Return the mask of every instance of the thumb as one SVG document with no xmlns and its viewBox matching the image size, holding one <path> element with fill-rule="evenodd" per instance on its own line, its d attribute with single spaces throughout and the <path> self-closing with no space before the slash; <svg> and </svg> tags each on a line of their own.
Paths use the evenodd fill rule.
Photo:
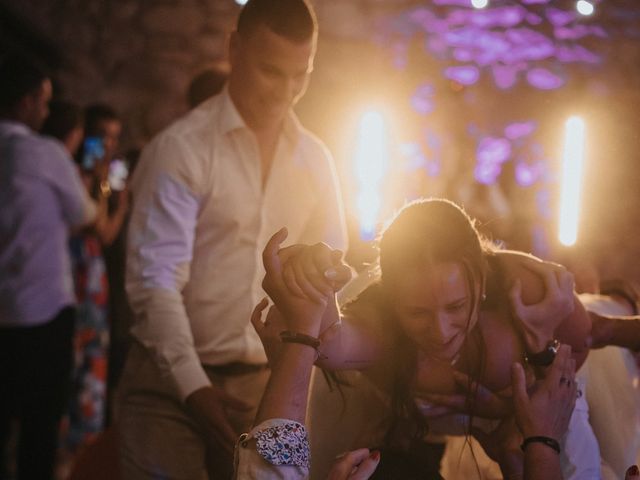
<svg viewBox="0 0 640 480">
<path fill-rule="evenodd" d="M 380 461 L 380 452 L 376 450 L 368 456 L 357 466 L 357 470 L 352 474 L 348 478 L 352 480 L 367 480 L 372 476 L 376 469 Z"/>
<path fill-rule="evenodd" d="M 263 251 L 263 262 L 266 272 L 272 274 L 276 274 L 280 272 L 281 268 L 281 262 L 277 252 L 279 252 L 281 243 L 287 238 L 288 234 L 286 227 L 283 227 L 272 236 L 267 243 Z"/>
<path fill-rule="evenodd" d="M 516 279 L 512 287 L 509 292 L 509 296 L 511 303 L 512 308 L 515 312 L 519 312 L 524 306 L 521 296 L 522 291 L 522 287 L 520 279 Z"/>
</svg>

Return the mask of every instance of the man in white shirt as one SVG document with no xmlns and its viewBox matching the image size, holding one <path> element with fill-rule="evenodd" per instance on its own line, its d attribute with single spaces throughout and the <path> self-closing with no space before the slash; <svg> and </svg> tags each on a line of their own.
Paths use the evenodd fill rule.
<svg viewBox="0 0 640 480">
<path fill-rule="evenodd" d="M 268 375 L 264 350 L 249 321 L 252 308 L 264 295 L 260 284 L 264 274 L 260 252 L 273 232 L 286 225 L 292 243 L 326 242 L 336 248 L 346 248 L 343 212 L 332 162 L 326 148 L 300 125 L 290 108 L 304 92 L 312 68 L 317 36 L 315 16 L 305 0 L 250 0 L 243 8 L 230 43 L 231 74 L 223 93 L 210 99 L 162 132 L 145 148 L 132 183 L 134 203 L 129 232 L 127 291 L 136 317 L 132 331 L 135 340 L 122 376 L 120 417 L 122 466 L 125 478 L 207 478 L 225 478 L 231 474 L 233 445 L 237 434 L 249 428 Z"/>
<path fill-rule="evenodd" d="M 66 401 L 71 370 L 72 342 L 75 314 L 75 301 L 68 244 L 69 230 L 87 224 L 95 218 L 96 208 L 85 189 L 69 155 L 59 141 L 36 134 L 47 115 L 52 89 L 51 82 L 40 68 L 18 57 L 10 57 L 0 62 L 0 389 L 0 479 L 7 475 L 3 463 L 12 417 L 18 420 L 20 437 L 17 463 L 19 479 L 36 478 L 45 480 L 52 477 L 57 446 L 58 426 Z"/>
</svg>

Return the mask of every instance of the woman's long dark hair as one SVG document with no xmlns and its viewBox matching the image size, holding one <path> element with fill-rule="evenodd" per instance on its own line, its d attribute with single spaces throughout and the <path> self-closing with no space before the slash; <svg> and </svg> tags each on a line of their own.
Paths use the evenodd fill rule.
<svg viewBox="0 0 640 480">
<path fill-rule="evenodd" d="M 469 330 L 472 316 L 479 305 L 475 287 L 476 280 L 483 284 L 487 268 L 487 255 L 493 251 L 489 243 L 482 238 L 475 227 L 474 223 L 462 209 L 452 202 L 441 199 L 418 200 L 406 206 L 396 216 L 382 235 L 380 242 L 380 257 L 381 283 L 384 296 L 392 303 L 390 287 L 409 270 L 417 265 L 426 266 L 447 262 L 458 263 L 463 267 L 473 307 L 467 323 Z M 418 351 L 415 342 L 406 336 L 393 316 L 392 309 L 388 307 L 385 314 L 385 327 L 396 333 L 396 343 L 394 363 L 394 388 L 392 392 L 392 425 L 386 439 L 391 442 L 405 423 L 413 428 L 414 438 L 423 436 L 427 429 L 426 422 L 417 409 L 412 394 L 412 385 L 416 375 Z M 470 378 L 480 378 L 484 369 L 483 361 L 471 365 Z M 480 359 L 484 358 L 483 351 L 484 345 L 480 338 L 476 336 L 475 341 L 481 352 Z M 466 356 L 468 350 L 464 348 L 460 355 Z"/>
</svg>

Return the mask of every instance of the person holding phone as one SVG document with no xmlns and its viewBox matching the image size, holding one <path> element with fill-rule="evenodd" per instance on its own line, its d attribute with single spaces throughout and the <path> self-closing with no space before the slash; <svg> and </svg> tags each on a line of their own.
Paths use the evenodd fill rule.
<svg viewBox="0 0 640 480">
<path fill-rule="evenodd" d="M 78 131 L 84 132 L 85 114 L 79 106 L 56 102 L 45 124 L 44 132 L 59 139 L 76 158 L 77 165 L 86 190 L 96 201 L 98 208 L 96 219 L 92 224 L 75 232 L 69 240 L 72 262 L 75 291 L 78 302 L 78 314 L 74 339 L 74 364 L 70 398 L 64 430 L 61 436 L 61 450 L 59 470 L 63 472 L 73 463 L 76 453 L 92 441 L 105 428 L 106 406 L 106 374 L 108 361 L 109 335 L 108 302 L 110 294 L 103 250 L 111 244 L 121 228 L 128 209 L 128 193 L 124 187 L 118 192 L 112 192 L 109 176 L 111 162 L 102 133 L 94 129 L 81 143 L 75 140 Z M 118 196 L 115 209 L 109 209 L 109 202 L 114 196 Z"/>
</svg>

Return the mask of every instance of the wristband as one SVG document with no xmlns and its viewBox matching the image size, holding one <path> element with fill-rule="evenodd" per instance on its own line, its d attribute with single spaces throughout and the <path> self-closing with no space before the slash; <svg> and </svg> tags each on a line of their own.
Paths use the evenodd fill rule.
<svg viewBox="0 0 640 480">
<path fill-rule="evenodd" d="M 309 346 L 316 350 L 317 350 L 321 342 L 318 338 L 304 334 L 288 330 L 283 330 L 280 334 L 281 341 L 288 343 L 297 343 Z"/>
<path fill-rule="evenodd" d="M 524 452 L 527 446 L 532 443 L 541 443 L 547 446 L 552 449 L 559 455 L 561 450 L 560 447 L 559 442 L 552 438 L 544 436 L 532 436 L 525 439 L 521 445 L 520 449 Z"/>
<path fill-rule="evenodd" d="M 288 330 L 283 330 L 285 331 L 280 332 L 280 338 L 282 342 L 287 343 L 296 343 L 308 346 L 312 348 L 316 351 L 316 360 L 319 358 L 326 358 L 320 353 L 319 348 L 321 342 L 318 338 L 308 335 Z"/>
</svg>

